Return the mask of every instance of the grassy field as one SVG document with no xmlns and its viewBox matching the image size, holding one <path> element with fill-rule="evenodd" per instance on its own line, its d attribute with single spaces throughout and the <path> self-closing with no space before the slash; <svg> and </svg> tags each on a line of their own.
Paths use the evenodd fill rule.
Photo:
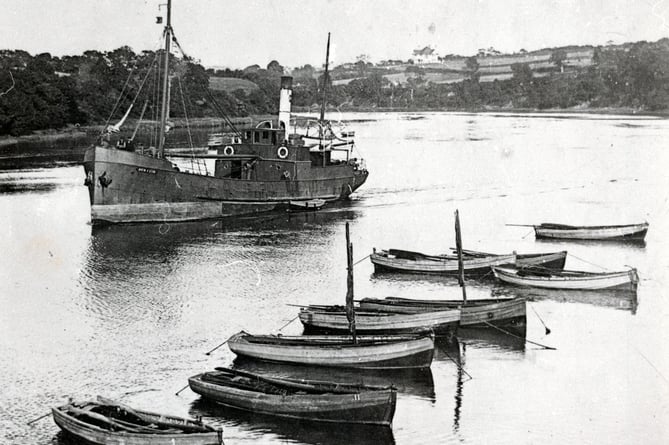
<svg viewBox="0 0 669 445">
<path fill-rule="evenodd" d="M 245 79 L 224 77 L 209 77 L 209 89 L 217 91 L 223 91 L 230 93 L 239 89 L 243 90 L 247 94 L 259 88 L 255 83 L 254 83 Z"/>
</svg>

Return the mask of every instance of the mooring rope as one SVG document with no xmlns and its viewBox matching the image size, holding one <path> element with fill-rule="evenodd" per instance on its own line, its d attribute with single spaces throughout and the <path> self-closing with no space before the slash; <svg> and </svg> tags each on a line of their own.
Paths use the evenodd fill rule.
<svg viewBox="0 0 669 445">
<path fill-rule="evenodd" d="M 541 347 L 545 349 L 552 350 L 557 350 L 557 348 L 541 344 L 520 336 L 514 334 L 498 327 L 486 321 L 483 321 L 483 323 L 490 327 L 495 329 L 503 333 L 518 339 L 520 339 L 528 343 L 530 343 Z"/>
<path fill-rule="evenodd" d="M 574 258 L 584 262 L 591 265 L 605 270 L 609 271 L 611 270 L 605 267 L 591 262 L 581 258 L 573 254 L 569 253 L 568 254 L 568 255 Z"/>
</svg>

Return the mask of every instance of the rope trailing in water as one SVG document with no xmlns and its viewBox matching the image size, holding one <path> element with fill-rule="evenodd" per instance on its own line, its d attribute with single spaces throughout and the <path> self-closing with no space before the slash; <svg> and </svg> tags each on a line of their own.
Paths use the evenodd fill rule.
<svg viewBox="0 0 669 445">
<path fill-rule="evenodd" d="M 483 323 L 490 327 L 495 329 L 505 334 L 524 341 L 528 343 L 533 344 L 548 350 L 557 350 L 557 348 L 556 348 L 538 343 L 523 337 L 521 337 L 505 330 L 498 327 L 486 321 L 483 321 Z"/>
<path fill-rule="evenodd" d="M 540 321 L 544 327 L 545 329 L 546 335 L 548 335 L 552 332 L 551 331 L 546 325 L 538 313 L 533 306 L 528 303 L 526 304 L 529 306 L 537 316 Z"/>
<path fill-rule="evenodd" d="M 473 380 L 473 378 L 464 368 L 460 363 L 453 358 L 443 349 L 442 350 L 442 351 L 446 356 L 449 359 L 456 365 L 456 367 L 468 377 L 469 377 L 469 380 Z M 467 381 L 463 382 L 464 383 Z"/>
</svg>

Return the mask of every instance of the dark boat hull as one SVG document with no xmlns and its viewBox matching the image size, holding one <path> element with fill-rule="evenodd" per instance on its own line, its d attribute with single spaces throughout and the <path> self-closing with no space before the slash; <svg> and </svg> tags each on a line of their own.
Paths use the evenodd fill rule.
<svg viewBox="0 0 669 445">
<path fill-rule="evenodd" d="M 312 170 L 305 168 L 302 178 L 292 180 L 258 181 L 217 177 L 178 171 L 170 161 L 136 153 L 94 146 L 85 153 L 84 164 L 91 205 L 91 220 L 94 225 L 118 223 L 169 222 L 188 221 L 244 215 L 265 212 L 288 206 L 291 200 L 321 199 L 331 201 L 346 198 L 366 181 L 367 171 L 355 169 L 347 164 Z"/>
<path fill-rule="evenodd" d="M 394 415 L 396 403 L 396 390 L 392 389 L 373 391 L 364 391 L 354 394 L 269 394 L 216 384 L 205 381 L 200 374 L 189 379 L 190 389 L 205 398 L 230 407 L 255 413 L 295 419 L 304 419 L 312 421 L 361 424 L 390 426 Z"/>
</svg>

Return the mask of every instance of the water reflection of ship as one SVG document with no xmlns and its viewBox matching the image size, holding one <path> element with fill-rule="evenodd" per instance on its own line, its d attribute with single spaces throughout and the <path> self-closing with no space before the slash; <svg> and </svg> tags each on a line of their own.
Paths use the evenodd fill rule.
<svg viewBox="0 0 669 445">
<path fill-rule="evenodd" d="M 220 426 L 229 431 L 229 428 L 238 427 L 254 435 L 276 434 L 281 442 L 293 442 L 309 444 L 338 445 L 342 444 L 363 445 L 391 445 L 395 444 L 394 436 L 391 428 L 367 425 L 348 424 L 344 427 L 340 424 L 294 420 L 274 417 L 257 413 L 241 411 L 201 399 L 199 399 L 192 404 L 189 414 L 194 417 L 201 416 L 209 423 L 215 426 Z M 220 422 L 221 418 L 226 420 Z"/>
<path fill-rule="evenodd" d="M 406 394 L 433 401 L 435 397 L 434 383 L 431 369 L 366 370 L 303 366 L 264 362 L 245 358 L 237 357 L 233 363 L 233 368 L 255 373 L 280 377 L 314 380 L 342 382 L 376 386 L 394 386 L 402 394 Z"/>
<path fill-rule="evenodd" d="M 561 290 L 515 287 L 497 285 L 492 290 L 492 295 L 498 297 L 510 297 L 514 296 L 526 298 L 529 302 L 547 300 L 560 302 L 579 303 L 630 311 L 632 314 L 636 314 L 639 303 L 637 293 L 638 292 L 624 289 L 580 290 Z"/>
</svg>

